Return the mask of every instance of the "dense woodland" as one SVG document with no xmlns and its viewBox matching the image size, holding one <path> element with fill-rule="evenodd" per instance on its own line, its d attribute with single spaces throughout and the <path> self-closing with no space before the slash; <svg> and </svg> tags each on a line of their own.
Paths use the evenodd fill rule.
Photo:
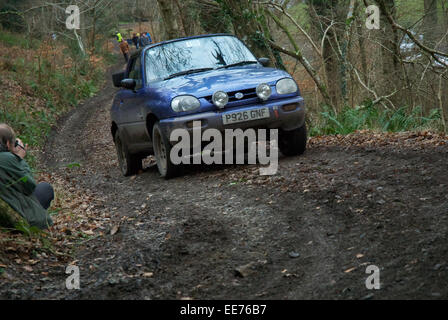
<svg viewBox="0 0 448 320">
<path fill-rule="evenodd" d="M 28 146 L 27 160 L 37 181 L 49 181 L 55 188 L 56 198 L 48 212 L 55 223 L 47 232 L 31 227 L 15 214 L 18 221 L 13 228 L 0 228 L 0 299 L 178 299 L 182 300 L 227 299 L 435 299 L 448 297 L 448 272 L 446 243 L 448 238 L 448 175 L 448 0 L 34 0 L 0 0 L 0 123 L 8 123 Z M 135 32 L 149 32 L 155 42 L 186 36 L 213 33 L 233 33 L 243 40 L 258 58 L 268 57 L 272 67 L 285 69 L 296 79 L 307 106 L 308 148 L 303 157 L 280 158 L 279 175 L 261 177 L 253 166 L 202 167 L 185 169 L 185 176 L 171 180 L 161 179 L 150 156 L 139 174 L 128 178 L 122 177 L 110 129 L 110 108 L 115 90 L 108 75 L 124 67 L 115 36 L 118 31 L 127 39 Z M 381 290 L 366 291 L 366 270 L 372 263 L 381 268 Z M 82 290 L 66 290 L 66 266 L 80 266 Z M 66 29 L 67 6 L 78 5 L 81 14 L 80 29 Z M 13 217 L 10 208 L 0 202 L 0 213 Z"/>
<path fill-rule="evenodd" d="M 0 7 L 0 22 L 4 32 L 21 33 L 26 41 L 38 40 L 54 44 L 50 39 L 55 35 L 68 49 L 63 53 L 71 58 L 78 71 L 87 68 L 85 60 L 105 50 L 117 30 L 129 37 L 132 31 L 150 31 L 155 41 L 207 33 L 234 33 L 242 39 L 258 57 L 270 57 L 273 66 L 285 69 L 294 75 L 301 88 L 310 112 L 308 121 L 313 134 L 347 133 L 360 129 L 370 129 L 392 131 L 423 129 L 447 131 L 448 59 L 448 2 L 444 0 L 270 0 L 263 1 L 217 0 L 127 0 L 121 1 L 99 0 L 69 0 L 54 2 L 35 0 L 5 0 Z M 66 5 L 77 4 L 81 12 L 81 30 L 65 29 Z M 380 21 L 373 21 L 369 5 L 375 5 L 379 10 Z M 380 24 L 378 29 L 368 29 L 366 21 Z M 53 62 L 47 57 L 46 61 L 39 61 L 39 66 L 46 63 L 51 66 Z"/>
</svg>

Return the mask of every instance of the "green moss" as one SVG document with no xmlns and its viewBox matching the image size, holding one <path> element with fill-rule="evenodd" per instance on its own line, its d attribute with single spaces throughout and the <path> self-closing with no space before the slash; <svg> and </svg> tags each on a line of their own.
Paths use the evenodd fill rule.
<svg viewBox="0 0 448 320">
<path fill-rule="evenodd" d="M 398 22 L 402 25 L 406 27 L 413 27 L 417 22 L 421 21 L 421 18 L 425 15 L 424 8 L 424 0 L 396 0 L 397 12 Z M 443 19 L 443 11 L 442 2 L 438 0 L 438 13 L 439 19 Z"/>
<path fill-rule="evenodd" d="M 0 200 L 0 227 L 5 228 L 14 228 L 19 222 L 24 223 L 23 218 L 6 203 L 1 199 Z"/>
<path fill-rule="evenodd" d="M 27 49 L 34 49 L 39 47 L 40 43 L 40 41 L 35 39 L 31 39 L 27 37 L 20 35 L 12 33 L 6 31 L 2 31 L 1 33 L 0 31 L 0 43 L 7 46 L 11 47 L 16 46 Z"/>
<path fill-rule="evenodd" d="M 291 15 L 305 30 L 309 30 L 310 26 L 310 19 L 308 11 L 308 5 L 302 2 L 301 2 L 294 5 L 286 11 Z M 285 23 L 288 28 L 288 29 L 293 30 L 296 28 L 293 24 L 289 19 L 285 18 L 285 22 L 287 20 Z"/>
</svg>

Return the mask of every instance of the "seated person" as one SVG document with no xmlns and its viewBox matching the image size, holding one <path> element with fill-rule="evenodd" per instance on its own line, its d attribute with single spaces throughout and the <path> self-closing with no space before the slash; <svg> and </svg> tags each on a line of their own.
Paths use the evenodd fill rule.
<svg viewBox="0 0 448 320">
<path fill-rule="evenodd" d="M 28 165 L 24 159 L 26 155 L 27 146 L 24 146 L 21 140 L 16 138 L 15 134 L 12 128 L 5 124 L 0 124 L 0 198 L 18 213 L 31 225 L 41 229 L 45 229 L 52 225 L 53 223 L 46 210 L 50 207 L 51 202 L 54 198 L 54 192 L 52 186 L 47 183 L 36 184 Z"/>
</svg>

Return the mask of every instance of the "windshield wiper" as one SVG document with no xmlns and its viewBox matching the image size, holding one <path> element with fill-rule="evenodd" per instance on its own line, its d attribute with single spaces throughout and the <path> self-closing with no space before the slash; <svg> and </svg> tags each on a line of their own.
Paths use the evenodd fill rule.
<svg viewBox="0 0 448 320">
<path fill-rule="evenodd" d="M 240 62 L 231 64 L 220 67 L 218 69 L 233 67 L 235 66 L 239 66 L 251 64 L 258 64 L 258 61 L 242 61 Z"/>
<path fill-rule="evenodd" d="M 206 71 L 213 70 L 213 68 L 200 68 L 196 69 L 193 69 L 180 72 L 172 74 L 163 80 L 167 80 L 180 76 L 185 75 L 202 72 Z"/>
</svg>

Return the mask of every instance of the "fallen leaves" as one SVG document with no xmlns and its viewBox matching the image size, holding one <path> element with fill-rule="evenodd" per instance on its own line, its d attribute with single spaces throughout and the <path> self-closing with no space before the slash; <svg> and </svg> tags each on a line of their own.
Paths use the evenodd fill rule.
<svg viewBox="0 0 448 320">
<path fill-rule="evenodd" d="M 351 267 L 353 268 L 350 268 L 344 271 L 344 273 L 350 273 L 355 270 L 356 270 L 356 267 Z"/>
<path fill-rule="evenodd" d="M 33 268 L 29 266 L 24 266 L 23 269 L 28 272 L 33 272 Z"/>
<path fill-rule="evenodd" d="M 339 146 L 368 148 L 369 147 L 378 147 L 393 146 L 399 148 L 407 148 L 422 149 L 428 147 L 433 147 L 444 146 L 448 144 L 448 136 L 441 134 L 428 131 L 416 132 L 398 132 L 400 133 L 382 132 L 379 133 L 366 130 L 363 130 L 347 135 L 317 136 L 310 139 L 308 143 L 310 147 L 326 147 L 335 145 Z"/>
<path fill-rule="evenodd" d="M 113 235 L 114 235 L 118 233 L 120 228 L 118 228 L 120 227 L 116 225 L 112 227 L 110 234 Z"/>
<path fill-rule="evenodd" d="M 33 266 L 39 263 L 39 261 L 37 260 L 30 259 L 32 260 L 28 260 L 28 263 L 32 266 Z"/>
<path fill-rule="evenodd" d="M 94 232 L 91 230 L 83 230 L 82 232 L 87 235 L 92 236 L 94 235 Z"/>
</svg>

